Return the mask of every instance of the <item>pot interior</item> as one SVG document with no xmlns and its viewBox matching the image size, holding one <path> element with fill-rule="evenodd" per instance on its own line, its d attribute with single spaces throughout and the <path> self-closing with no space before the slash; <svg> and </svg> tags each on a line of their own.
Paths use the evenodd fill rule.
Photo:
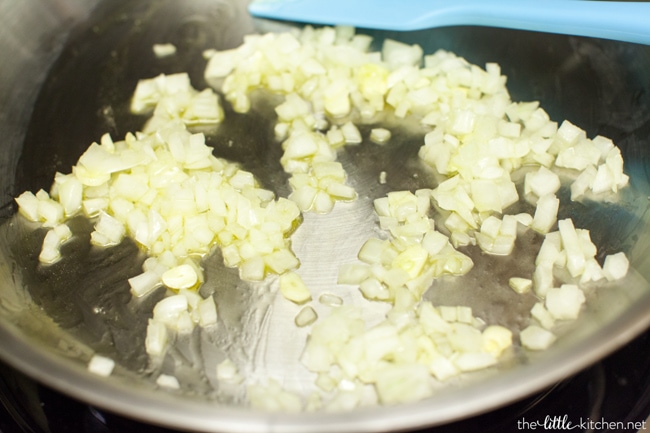
<svg viewBox="0 0 650 433">
<path fill-rule="evenodd" d="M 452 51 L 478 65 L 497 61 L 505 74 L 513 101 L 539 101 L 554 121 L 566 119 L 586 130 L 589 137 L 600 135 L 612 138 L 622 151 L 631 183 L 613 203 L 574 203 L 562 208 L 559 217 L 572 217 L 578 226 L 590 229 L 600 261 L 608 254 L 624 250 L 633 267 L 627 279 L 589 292 L 585 313 L 565 329 L 556 346 L 538 355 L 519 350 L 496 368 L 458 381 L 423 402 L 387 408 L 370 407 L 339 416 L 320 413 L 294 415 L 260 413 L 244 406 L 244 388 L 221 386 L 212 373 L 224 358 L 234 359 L 249 376 L 274 377 L 299 388 L 314 379 L 298 362 L 308 332 L 293 325 L 294 312 L 266 283 L 252 284 L 241 281 L 236 270 L 224 266 L 219 250 L 204 259 L 206 281 L 203 294 L 214 295 L 221 316 L 218 329 L 181 339 L 161 365 L 152 365 L 144 349 L 146 326 L 154 304 L 164 296 L 163 290 L 138 300 L 131 297 L 127 279 L 138 274 L 146 257 L 131 240 L 104 251 L 89 247 L 92 223 L 81 216 L 69 222 L 76 238 L 64 248 L 64 260 L 48 268 L 38 264 L 38 255 L 45 231 L 15 216 L 14 197 L 26 190 L 49 189 L 56 171 L 68 173 L 86 147 L 107 131 L 116 139 L 141 128 L 146 118 L 129 113 L 129 101 L 138 80 L 163 73 L 188 72 L 195 88 L 205 88 L 203 50 L 234 48 L 250 32 L 288 29 L 291 25 L 251 20 L 243 2 L 222 0 L 81 2 L 29 0 L 24 6 L 0 6 L 10 12 L 3 16 L 38 21 L 31 32 L 13 27 L 0 33 L 2 54 L 11 59 L 0 84 L 5 103 L 0 112 L 1 129 L 7 131 L 0 184 L 3 196 L 0 277 L 0 356 L 18 368 L 56 389 L 125 415 L 169 426 L 200 430 L 265 431 L 272 429 L 290 431 L 377 430 L 439 424 L 494 408 L 542 389 L 613 351 L 644 330 L 650 322 L 650 279 L 648 214 L 650 133 L 650 47 L 611 41 L 480 27 L 454 27 L 402 33 L 358 30 L 374 37 L 377 44 L 388 38 L 421 45 L 427 54 L 439 49 Z M 335 286 L 338 265 L 354 259 L 362 242 L 376 231 L 371 201 L 393 190 L 433 188 L 439 180 L 416 156 L 424 135 L 415 122 L 387 117 L 384 121 L 394 129 L 394 146 L 379 147 L 369 142 L 340 150 L 339 158 L 361 198 L 354 203 L 338 205 L 330 215 L 307 215 L 291 241 L 315 293 L 334 291 L 348 303 L 364 304 L 370 321 L 385 314 L 385 306 L 365 301 L 358 292 Z M 518 240 L 516 257 L 489 257 L 474 251 L 476 267 L 467 277 L 437 281 L 425 297 L 438 305 L 466 305 L 487 322 L 499 322 L 518 330 L 524 328 L 536 296 L 519 296 L 506 287 L 513 273 L 532 273 L 533 249 L 542 239 L 532 234 Z M 226 122 L 204 131 L 215 155 L 238 163 L 278 196 L 288 196 L 287 177 L 279 163 L 282 151 L 273 134 L 273 98 L 260 94 L 249 114 L 237 114 L 226 105 Z M 118 366 L 111 379 L 98 378 L 85 370 L 93 352 L 112 357 Z M 176 375 L 183 385 L 180 391 L 160 392 L 154 380 L 162 372 Z M 171 58 L 155 58 L 151 48 L 155 43 L 174 43 L 179 53 Z M 388 183 L 376 183 L 380 171 L 386 171 Z M 376 125 L 360 125 L 364 137 Z"/>
</svg>

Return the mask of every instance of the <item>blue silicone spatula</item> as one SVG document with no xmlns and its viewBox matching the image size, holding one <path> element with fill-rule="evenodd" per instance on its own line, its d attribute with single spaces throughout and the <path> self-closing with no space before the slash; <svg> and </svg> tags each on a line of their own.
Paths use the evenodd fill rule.
<svg viewBox="0 0 650 433">
<path fill-rule="evenodd" d="M 650 44 L 650 2 L 599 1 L 581 0 L 254 0 L 249 6 L 250 13 L 255 17 L 327 25 L 346 25 L 362 28 L 405 31 L 457 25 L 477 25 L 593 37 L 646 44 Z"/>
</svg>

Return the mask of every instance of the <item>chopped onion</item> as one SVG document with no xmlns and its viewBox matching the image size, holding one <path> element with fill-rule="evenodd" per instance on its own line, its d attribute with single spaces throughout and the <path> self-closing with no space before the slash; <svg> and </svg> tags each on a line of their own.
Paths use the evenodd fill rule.
<svg viewBox="0 0 650 433">
<path fill-rule="evenodd" d="M 153 111 L 153 117 L 149 119 L 143 131 L 147 132 L 159 130 L 172 120 L 179 119 L 188 125 L 217 123 L 223 120 L 223 111 L 220 105 L 218 96 L 210 89 L 199 92 L 192 87 L 187 73 L 178 73 L 169 75 L 162 74 L 154 78 L 139 81 L 131 102 L 131 112 L 141 114 Z"/>
<path fill-rule="evenodd" d="M 385 128 L 373 128 L 370 133 L 370 140 L 378 144 L 383 144 L 389 141 L 391 137 L 391 131 Z"/>
<path fill-rule="evenodd" d="M 521 345 L 531 350 L 543 350 L 547 348 L 556 340 L 556 336 L 551 332 L 535 325 L 531 325 L 520 332 Z"/>
<path fill-rule="evenodd" d="M 174 389 L 178 389 L 180 388 L 180 384 L 177 378 L 174 376 L 163 374 L 162 374 L 158 376 L 156 380 L 156 384 L 162 387 L 167 388 Z"/>
<path fill-rule="evenodd" d="M 516 292 L 521 294 L 529 292 L 532 287 L 532 280 L 527 278 L 513 277 L 509 279 L 509 286 Z"/>
<path fill-rule="evenodd" d="M 615 254 L 609 255 L 605 258 L 605 262 L 602 270 L 605 277 L 610 281 L 619 280 L 626 276 L 629 268 L 629 261 L 624 253 L 620 252 Z"/>
<path fill-rule="evenodd" d="M 425 366 L 418 364 L 411 365 L 407 364 L 388 366 L 379 372 L 377 379 L 376 387 L 381 403 L 388 404 L 406 403 L 423 399 L 431 395 L 433 391 L 428 370 Z"/>
<path fill-rule="evenodd" d="M 546 308 L 542 302 L 537 302 L 531 310 L 531 317 L 535 319 L 543 328 L 551 330 L 555 324 L 555 319 L 551 314 Z"/>
<path fill-rule="evenodd" d="M 548 232 L 556 222 L 557 218 L 557 214 L 559 207 L 559 199 L 553 194 L 546 194 L 539 198 L 533 219 L 531 223 L 531 228 L 543 234 Z"/>
<path fill-rule="evenodd" d="M 244 379 L 240 374 L 237 366 L 233 361 L 228 358 L 219 363 L 216 368 L 216 376 L 219 381 L 230 383 L 241 383 Z"/>
<path fill-rule="evenodd" d="M 315 310 L 310 306 L 306 306 L 301 309 L 294 319 L 296 326 L 301 327 L 308 326 L 315 322 L 318 316 Z"/>
<path fill-rule="evenodd" d="M 357 285 L 359 284 L 371 276 L 370 268 L 364 265 L 355 263 L 348 263 L 340 266 L 338 274 L 337 284 L 348 284 Z"/>
<path fill-rule="evenodd" d="M 198 277 L 194 268 L 188 264 L 183 264 L 165 271 L 161 276 L 161 280 L 168 288 L 175 289 L 187 289 L 196 285 L 198 281 Z"/>
<path fill-rule="evenodd" d="M 535 172 L 526 173 L 524 189 L 526 193 L 532 193 L 539 197 L 549 194 L 555 194 L 559 189 L 561 185 L 559 176 L 550 170 L 542 166 Z"/>
<path fill-rule="evenodd" d="M 29 220 L 34 222 L 39 221 L 38 207 L 39 199 L 31 192 L 25 191 L 16 198 L 15 200 L 19 207 L 19 213 Z"/>
<path fill-rule="evenodd" d="M 162 285 L 161 276 L 153 271 L 146 271 L 138 275 L 129 279 L 128 280 L 131 289 L 131 293 L 136 297 L 140 297 L 148 294 L 158 287 Z"/>
<path fill-rule="evenodd" d="M 464 371 L 464 372 L 481 370 L 496 364 L 496 358 L 492 354 L 488 353 L 463 353 L 453 360 L 454 364 L 458 367 L 460 371 Z"/>
<path fill-rule="evenodd" d="M 218 317 L 216 305 L 212 296 L 206 298 L 199 301 L 196 307 L 199 317 L 199 322 L 200 326 L 205 327 L 216 324 Z"/>
<path fill-rule="evenodd" d="M 295 303 L 300 304 L 304 303 L 311 299 L 311 293 L 300 276 L 294 272 L 288 272 L 281 275 L 279 279 L 279 287 L 280 291 L 285 298 Z"/>
<path fill-rule="evenodd" d="M 177 50 L 175 45 L 169 43 L 165 44 L 154 44 L 153 49 L 154 55 L 158 58 L 162 58 L 171 56 L 175 55 Z"/>
<path fill-rule="evenodd" d="M 95 354 L 93 356 L 88 364 L 88 371 L 95 374 L 106 377 L 111 375 L 115 366 L 115 362 L 113 359 L 103 356 Z"/>
<path fill-rule="evenodd" d="M 545 298 L 545 305 L 548 311 L 555 320 L 572 320 L 577 319 L 581 308 L 586 299 L 581 289 L 579 289 L 577 285 L 565 284 L 558 288 L 552 288 L 547 291 Z"/>
<path fill-rule="evenodd" d="M 343 299 L 340 297 L 332 294 L 324 293 L 319 296 L 319 302 L 324 305 L 331 306 L 339 306 L 343 305 Z"/>
<path fill-rule="evenodd" d="M 39 256 L 39 262 L 46 264 L 51 264 L 61 259 L 60 246 L 72 237 L 72 233 L 67 225 L 63 224 L 59 224 L 48 231 L 45 236 Z"/>
<path fill-rule="evenodd" d="M 294 393 L 284 390 L 277 381 L 271 379 L 265 384 L 251 384 L 247 386 L 247 391 L 248 399 L 253 407 L 268 412 L 281 412 L 296 413 L 301 411 L 303 406 L 300 396 Z"/>
<path fill-rule="evenodd" d="M 154 320 L 156 320 L 165 323 L 173 323 L 181 313 L 188 311 L 188 302 L 187 297 L 181 294 L 168 296 L 156 304 L 153 311 Z"/>
<path fill-rule="evenodd" d="M 159 356 L 164 354 L 168 346 L 169 340 L 169 334 L 164 323 L 154 319 L 150 319 L 148 323 L 145 342 L 146 352 L 152 356 Z"/>
<path fill-rule="evenodd" d="M 390 39 L 386 39 L 383 44 L 382 51 L 382 57 L 393 70 L 403 66 L 419 66 L 422 61 L 423 53 L 422 49 L 418 44 L 410 45 Z"/>
<path fill-rule="evenodd" d="M 130 104 L 134 114 L 152 114 L 142 131 L 115 142 L 108 134 L 89 146 L 69 174 L 57 173 L 50 192 L 24 193 L 15 199 L 23 216 L 48 228 L 39 259 L 46 264 L 60 259 L 60 245 L 72 236 L 64 221 L 81 212 L 96 219 L 91 244 L 104 247 L 115 245 L 128 235 L 150 255 L 140 274 L 128 279 L 133 296 L 144 296 L 163 285 L 172 290 L 155 306 L 144 343 L 149 356 L 162 356 L 177 334 L 190 333 L 196 324 L 205 327 L 218 324 L 217 307 L 211 295 L 204 300 L 197 292 L 204 278 L 199 259 L 219 246 L 226 266 L 238 267 L 241 280 L 261 281 L 270 273 L 278 274 L 280 294 L 298 305 L 310 301 L 311 293 L 295 270 L 300 265 L 287 238 L 299 222 L 301 212 L 329 213 L 337 203 L 358 198 L 336 153 L 339 147 L 364 142 L 355 118 L 372 125 L 379 113 L 389 108 L 398 119 L 414 113 L 428 129 L 418 156 L 445 178 L 434 190 L 394 191 L 373 202 L 382 235 L 366 240 L 358 254 L 359 261 L 340 267 L 337 284 L 356 285 L 365 298 L 393 304 L 384 320 L 368 327 L 357 307 L 344 306 L 341 297 L 323 293 L 319 303 L 332 308 L 321 320 L 312 306 L 304 305 L 294 319 L 298 327 L 313 325 L 301 361 L 317 376 L 316 385 L 333 396 L 325 403 L 316 392 L 304 405 L 299 396 L 273 380 L 246 388 L 253 407 L 294 412 L 307 408 L 350 409 L 361 405 L 363 388 L 372 385 L 372 398 L 388 405 L 418 400 L 433 393 L 433 382 L 494 365 L 512 343 L 512 332 L 502 326 L 484 324 L 466 305 L 434 306 L 422 297 L 437 277 L 468 274 L 474 262 L 456 248 L 477 246 L 487 254 L 512 254 L 519 229 L 529 227 L 545 236 L 531 278 L 512 277 L 508 285 L 517 293 L 527 293 L 532 287 L 542 300 L 531 308 L 532 324 L 519 333 L 522 347 L 540 351 L 553 344 L 555 321 L 577 319 L 585 300 L 581 284 L 604 279 L 614 281 L 626 276 L 630 264 L 624 253 L 608 255 L 602 268 L 596 259 L 597 251 L 587 230 L 576 228 L 570 218 L 558 221 L 560 168 L 576 172 L 571 188 L 571 200 L 615 193 L 629 183 L 620 150 L 606 137 L 587 138 L 586 132 L 567 120 L 558 126 L 536 102 L 512 103 L 498 64 L 488 63 L 483 69 L 443 49 L 424 57 L 421 47 L 386 39 L 381 52 L 368 52 L 372 39 L 347 27 L 315 29 L 307 25 L 301 32 L 248 36 L 239 48 L 207 53 L 206 81 L 219 89 L 237 113 L 251 109 L 250 91 L 261 87 L 285 96 L 275 108 L 278 122 L 273 130 L 284 151 L 280 163 L 290 177 L 291 195 L 276 200 L 272 192 L 259 188 L 253 174 L 213 156 L 203 134 L 190 134 L 186 126 L 217 123 L 224 119 L 219 97 L 212 89 L 194 90 L 186 73 L 163 75 L 139 81 Z M 535 216 L 507 212 L 520 198 L 512 175 L 523 166 L 534 167 L 523 177 L 525 198 L 536 203 Z M 243 380 L 232 361 L 226 360 L 217 366 L 217 379 L 239 383 Z M 384 127 L 371 128 L 369 139 L 379 144 L 389 141 L 392 133 Z M 91 370 L 107 376 L 114 367 L 100 358 Z M 160 386 L 179 388 L 176 377 L 160 375 L 157 381 Z M 153 51 L 160 57 L 173 54 L 175 47 L 156 45 Z M 430 216 L 431 209 L 442 214 L 443 235 Z M 379 184 L 386 184 L 386 172 L 379 173 Z"/>
<path fill-rule="evenodd" d="M 566 254 L 566 266 L 572 276 L 576 277 L 584 271 L 586 259 L 581 246 L 577 231 L 576 230 L 571 219 L 565 219 L 558 222 L 558 226 L 562 242 L 562 246 Z"/>
<path fill-rule="evenodd" d="M 502 354 L 502 352 L 512 346 L 512 332 L 508 329 L 502 326 L 497 325 L 493 325 L 487 327 L 482 333 L 482 349 L 495 357 L 494 361 L 496 362 L 496 358 Z"/>
</svg>

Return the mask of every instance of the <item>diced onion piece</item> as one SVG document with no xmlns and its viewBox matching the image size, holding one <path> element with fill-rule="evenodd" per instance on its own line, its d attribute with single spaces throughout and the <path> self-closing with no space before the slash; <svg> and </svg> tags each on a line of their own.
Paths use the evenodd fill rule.
<svg viewBox="0 0 650 433">
<path fill-rule="evenodd" d="M 419 245 L 412 245 L 402 252 L 393 260 L 392 264 L 393 268 L 398 268 L 405 272 L 409 278 L 414 279 L 419 276 L 422 272 L 428 258 L 428 254 L 426 250 Z"/>
<path fill-rule="evenodd" d="M 164 374 L 160 374 L 157 378 L 156 380 L 156 384 L 164 388 L 175 389 L 180 389 L 180 384 L 177 378 L 174 376 Z"/>
<path fill-rule="evenodd" d="M 65 224 L 59 224 L 51 229 L 56 235 L 62 244 L 63 243 L 67 241 L 72 237 L 72 233 L 69 227 Z"/>
<path fill-rule="evenodd" d="M 577 200 L 583 196 L 592 186 L 597 174 L 597 170 L 594 165 L 589 165 L 582 171 L 571 185 L 571 200 Z"/>
<path fill-rule="evenodd" d="M 163 355 L 168 346 L 169 340 L 168 332 L 165 324 L 157 320 L 150 319 L 148 323 L 145 341 L 146 352 L 150 355 L 157 356 Z"/>
<path fill-rule="evenodd" d="M 348 201 L 352 201 L 357 197 L 357 193 L 352 187 L 338 183 L 334 182 L 327 186 L 326 191 L 330 196 L 339 200 Z"/>
<path fill-rule="evenodd" d="M 460 372 L 459 368 L 450 360 L 446 357 L 442 356 L 437 356 L 430 362 L 429 367 L 431 372 L 436 379 L 443 381 L 454 376 L 458 375 Z"/>
<path fill-rule="evenodd" d="M 52 237 L 56 238 L 56 236 L 46 235 L 41 251 L 39 254 L 39 262 L 45 264 L 51 264 L 57 262 L 61 258 L 61 254 L 58 247 L 58 239 L 51 240 Z"/>
<path fill-rule="evenodd" d="M 556 232 L 547 233 L 544 238 L 542 245 L 538 252 L 535 262 L 536 265 L 547 264 L 559 266 L 565 262 L 560 260 L 562 248 L 561 237 L 559 231 L 554 231 Z"/>
<path fill-rule="evenodd" d="M 562 246 L 566 254 L 566 266 L 573 277 L 581 275 L 584 270 L 586 261 L 584 253 L 576 230 L 571 219 L 565 219 L 558 222 L 558 227 L 562 241 Z"/>
<path fill-rule="evenodd" d="M 544 262 L 537 265 L 534 272 L 533 277 L 533 285 L 536 293 L 539 297 L 543 298 L 546 294 L 549 289 L 553 287 L 554 279 L 553 262 Z"/>
<path fill-rule="evenodd" d="M 520 213 L 515 215 L 514 216 L 514 217 L 517 221 L 519 223 L 526 227 L 528 227 L 532 224 L 533 218 L 530 214 L 526 213 Z"/>
<path fill-rule="evenodd" d="M 95 374 L 106 377 L 111 375 L 115 366 L 115 362 L 113 359 L 103 356 L 95 354 L 91 359 L 88 365 L 88 371 Z"/>
<path fill-rule="evenodd" d="M 265 263 L 274 273 L 279 274 L 298 268 L 299 263 L 298 259 L 287 249 L 280 249 L 282 250 L 277 250 L 270 254 L 264 257 Z"/>
<path fill-rule="evenodd" d="M 346 122 L 340 129 L 345 139 L 346 143 L 351 144 L 356 144 L 362 142 L 362 136 L 358 128 L 351 122 Z"/>
<path fill-rule="evenodd" d="M 368 278 L 359 285 L 359 289 L 363 295 L 366 299 L 375 300 L 381 300 L 385 301 L 391 299 L 391 293 L 385 285 L 380 281 L 375 278 Z"/>
<path fill-rule="evenodd" d="M 186 73 L 177 73 L 179 74 L 166 75 L 162 74 L 154 78 L 139 81 L 133 96 L 131 106 L 131 110 L 137 114 L 143 113 L 155 106 L 166 96 L 176 95 L 180 93 L 188 93 L 191 88 L 189 77 Z"/>
<path fill-rule="evenodd" d="M 559 288 L 552 288 L 548 290 L 546 294 L 545 305 L 550 314 L 557 320 L 573 320 L 577 318 L 582 306 L 585 301 L 585 297 L 583 291 L 576 285 L 568 284 L 564 284 Z"/>
<path fill-rule="evenodd" d="M 90 218 L 93 218 L 99 215 L 100 213 L 108 208 L 109 202 L 108 198 L 94 198 L 92 199 L 87 199 L 83 200 L 82 204 L 82 208 L 85 215 Z"/>
<path fill-rule="evenodd" d="M 163 323 L 167 323 L 172 324 L 175 319 L 182 313 L 188 311 L 188 298 L 182 294 L 176 294 L 164 298 L 155 305 L 153 312 L 154 319 Z"/>
<path fill-rule="evenodd" d="M 460 370 L 465 372 L 481 370 L 496 364 L 496 358 L 490 353 L 484 353 L 481 352 L 477 353 L 462 353 L 452 361 Z"/>
<path fill-rule="evenodd" d="M 553 194 L 547 194 L 539 198 L 531 225 L 531 228 L 540 233 L 545 234 L 550 230 L 557 220 L 557 214 L 559 207 L 559 199 Z"/>
<path fill-rule="evenodd" d="M 174 289 L 188 289 L 194 287 L 198 281 L 198 276 L 194 268 L 188 264 L 183 264 L 170 269 L 164 272 L 161 277 L 163 284 L 169 288 Z"/>
<path fill-rule="evenodd" d="M 126 229 L 125 229 L 124 224 L 114 217 L 103 211 L 100 214 L 99 219 L 95 227 L 95 231 L 91 233 L 91 244 L 99 246 L 112 246 L 121 242 L 125 234 Z"/>
<path fill-rule="evenodd" d="M 288 272 L 281 275 L 279 279 L 279 285 L 280 291 L 285 298 L 295 303 L 300 304 L 307 302 L 311 299 L 311 293 L 300 276 L 294 272 Z"/>
<path fill-rule="evenodd" d="M 250 281 L 260 281 L 264 279 L 266 268 L 263 257 L 260 254 L 255 256 L 251 257 L 241 263 L 239 267 L 240 271 L 240 276 L 243 280 Z"/>
<path fill-rule="evenodd" d="M 72 234 L 68 226 L 64 224 L 59 224 L 48 231 L 45 236 L 39 256 L 39 262 L 46 264 L 51 264 L 59 260 L 61 257 L 60 246 L 72 236 Z"/>
<path fill-rule="evenodd" d="M 612 281 L 621 279 L 626 276 L 629 268 L 629 261 L 626 256 L 624 252 L 620 252 L 615 254 L 609 255 L 605 258 L 605 260 L 602 271 L 604 275 L 608 281 Z"/>
<path fill-rule="evenodd" d="M 385 128 L 372 128 L 370 134 L 370 140 L 378 144 L 383 144 L 389 141 L 391 137 L 391 131 Z"/>
<path fill-rule="evenodd" d="M 440 314 L 443 319 L 448 322 L 455 322 L 457 319 L 457 308 L 454 306 L 440 306 L 439 308 Z"/>
<path fill-rule="evenodd" d="M 607 165 L 601 163 L 598 167 L 595 175 L 591 183 L 591 187 L 592 191 L 596 194 L 601 194 L 609 191 L 616 188 L 614 181 L 614 176 Z"/>
<path fill-rule="evenodd" d="M 522 345 L 526 348 L 532 350 L 544 350 L 554 343 L 556 336 L 551 332 L 545 329 L 535 325 L 531 325 L 521 331 L 520 338 Z"/>
<path fill-rule="evenodd" d="M 599 281 L 605 278 L 602 268 L 598 262 L 595 258 L 591 258 L 586 261 L 585 269 L 580 279 L 580 283 L 584 283 L 593 282 Z"/>
<path fill-rule="evenodd" d="M 493 325 L 487 327 L 482 333 L 482 349 L 496 358 L 500 356 L 503 351 L 512 346 L 512 332 L 508 329 L 502 326 L 497 325 Z"/>
<path fill-rule="evenodd" d="M 532 287 L 532 280 L 527 278 L 515 277 L 509 278 L 509 286 L 516 292 L 521 294 L 529 292 Z"/>
<path fill-rule="evenodd" d="M 317 377 L 315 383 L 318 387 L 324 391 L 329 392 L 333 391 L 337 387 L 337 382 L 335 378 L 328 374 L 320 373 Z"/>
<path fill-rule="evenodd" d="M 554 327 L 555 321 L 554 317 L 551 314 L 546 308 L 542 302 L 537 302 L 531 310 L 531 317 L 538 321 L 541 326 L 546 329 L 551 329 Z"/>
<path fill-rule="evenodd" d="M 346 139 L 342 131 L 335 125 L 327 131 L 326 137 L 331 147 L 338 148 L 346 143 Z"/>
<path fill-rule="evenodd" d="M 270 379 L 267 384 L 252 384 L 247 386 L 247 392 L 248 398 L 252 407 L 269 412 L 299 413 L 302 409 L 302 402 L 300 396 L 294 393 L 284 390 L 277 381 Z"/>
<path fill-rule="evenodd" d="M 593 144 L 591 140 L 583 139 L 574 145 L 560 151 L 555 162 L 556 166 L 561 167 L 571 168 L 582 171 L 589 165 L 597 165 L 601 156 L 601 150 Z"/>
<path fill-rule="evenodd" d="M 369 264 L 377 263 L 381 263 L 382 256 L 387 247 L 387 245 L 385 241 L 375 238 L 369 238 L 364 244 L 360 250 L 358 254 L 358 258 L 362 261 Z"/>
<path fill-rule="evenodd" d="M 559 189 L 561 185 L 559 176 L 550 170 L 542 166 L 535 172 L 526 173 L 524 189 L 526 193 L 532 193 L 539 197 L 549 194 L 555 194 Z"/>
<path fill-rule="evenodd" d="M 394 404 L 411 402 L 420 400 L 430 396 L 433 392 L 428 369 L 422 365 L 396 364 L 380 371 L 377 378 L 376 387 L 380 401 L 384 404 Z"/>
<path fill-rule="evenodd" d="M 165 44 L 154 44 L 153 49 L 154 55 L 158 58 L 162 58 L 172 56 L 176 53 L 176 47 L 172 44 L 169 43 Z"/>
<path fill-rule="evenodd" d="M 340 265 L 339 269 L 337 281 L 338 284 L 345 284 L 358 285 L 370 276 L 370 269 L 367 265 L 363 264 L 353 263 L 348 264 Z"/>
<path fill-rule="evenodd" d="M 83 184 L 73 175 L 67 175 L 58 187 L 58 199 L 63 207 L 65 216 L 70 217 L 74 215 L 82 208 L 83 188 Z"/>
<path fill-rule="evenodd" d="M 304 327 L 310 325 L 315 322 L 318 316 L 315 310 L 310 306 L 304 306 L 296 316 L 294 321 L 295 321 L 296 326 L 300 327 Z"/>
<path fill-rule="evenodd" d="M 482 250 L 488 253 L 498 255 L 508 255 L 512 252 L 516 238 L 516 220 L 506 215 L 502 221 L 495 217 L 491 216 L 484 220 L 481 225 L 480 232 L 476 233 L 475 236 L 478 244 Z"/>
<path fill-rule="evenodd" d="M 38 208 L 38 204 L 39 200 L 32 192 L 25 191 L 16 198 L 15 200 L 19 207 L 19 212 L 25 217 L 29 220 L 35 222 L 39 220 Z"/>
<path fill-rule="evenodd" d="M 474 206 L 479 212 L 487 212 L 491 211 L 498 212 L 502 212 L 502 203 L 498 185 L 495 181 L 491 180 L 478 179 L 471 181 L 470 185 L 471 189 L 471 194 Z"/>
<path fill-rule="evenodd" d="M 228 358 L 226 358 L 216 366 L 216 376 L 219 381 L 230 383 L 240 383 L 243 381 L 243 377 L 239 373 L 237 365 L 233 361 Z"/>
<path fill-rule="evenodd" d="M 45 191 L 41 190 L 36 195 L 38 200 L 37 205 L 37 220 L 41 222 L 44 227 L 54 227 L 62 222 L 64 218 L 64 208 L 60 203 L 50 198 Z"/>
<path fill-rule="evenodd" d="M 199 301 L 196 308 L 198 312 L 200 326 L 205 327 L 217 324 L 218 315 L 216 305 L 212 296 L 210 296 L 205 299 Z"/>
<path fill-rule="evenodd" d="M 134 277 L 128 279 L 132 294 L 137 297 L 145 296 L 154 290 L 162 284 L 160 275 L 153 271 L 146 271 Z"/>
<path fill-rule="evenodd" d="M 314 135 L 306 133 L 294 134 L 288 140 L 283 143 L 284 150 L 283 159 L 300 159 L 309 157 L 315 155 L 319 148 L 318 143 Z"/>
<path fill-rule="evenodd" d="M 332 294 L 326 293 L 324 293 L 320 295 L 318 299 L 321 304 L 334 307 L 343 305 L 343 299 L 340 297 Z"/>
<path fill-rule="evenodd" d="M 422 62 L 423 52 L 421 47 L 418 44 L 410 45 L 391 39 L 386 39 L 383 44 L 382 49 L 382 56 L 385 62 L 393 69 L 403 66 L 413 66 L 418 65 Z"/>
<path fill-rule="evenodd" d="M 566 119 L 557 130 L 557 135 L 559 139 L 563 141 L 567 145 L 572 145 L 576 143 L 580 137 L 584 135 L 584 131 L 580 128 L 573 124 Z"/>
</svg>

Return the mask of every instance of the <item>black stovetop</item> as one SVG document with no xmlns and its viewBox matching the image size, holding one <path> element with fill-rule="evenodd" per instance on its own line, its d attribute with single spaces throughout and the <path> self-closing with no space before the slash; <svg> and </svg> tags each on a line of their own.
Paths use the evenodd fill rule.
<svg viewBox="0 0 650 433">
<path fill-rule="evenodd" d="M 489 413 L 443 426 L 414 430 L 419 433 L 450 433 L 463 432 L 504 433 L 528 431 L 559 432 L 624 432 L 633 433 L 650 429 L 645 423 L 650 413 L 650 330 L 618 351 L 574 376 L 557 384 L 546 391 Z M 174 433 L 178 431 L 143 424 L 87 405 L 37 383 L 4 364 L 0 364 L 0 433 Z"/>
</svg>

